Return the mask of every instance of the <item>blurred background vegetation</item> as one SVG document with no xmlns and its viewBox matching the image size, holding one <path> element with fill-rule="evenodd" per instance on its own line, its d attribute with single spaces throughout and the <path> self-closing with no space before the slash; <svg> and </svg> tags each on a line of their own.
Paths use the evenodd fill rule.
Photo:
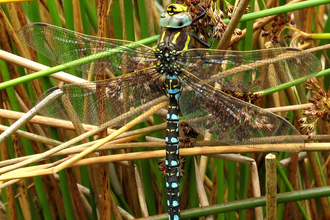
<svg viewBox="0 0 330 220">
<path fill-rule="evenodd" d="M 147 129 L 117 142 L 118 146 L 105 152 L 96 153 L 87 164 L 71 167 L 52 175 L 38 175 L 11 182 L 1 181 L 0 219 L 132 219 L 155 215 L 167 213 L 165 179 L 158 169 L 159 156 L 150 155 L 154 150 L 164 149 L 164 117 L 156 115 L 146 122 L 138 125 L 133 129 Z M 51 67 L 56 64 L 21 43 L 16 34 L 19 29 L 31 22 L 44 22 L 89 35 L 136 41 L 144 40 L 151 46 L 156 44 L 160 30 L 159 15 L 171 1 L 133 0 L 106 1 L 80 0 L 43 0 L 26 2 L 8 2 L 0 5 L 0 46 L 3 50 Z M 240 162 L 231 158 L 225 160 L 212 157 L 188 156 L 184 167 L 184 176 L 181 181 L 181 210 L 190 209 L 181 216 L 190 219 L 196 219 L 202 215 L 212 215 L 216 219 L 255 219 L 255 208 L 262 205 L 259 201 L 245 200 L 253 197 L 252 173 L 250 165 L 254 164 L 259 176 L 261 195 L 265 195 L 265 177 L 264 152 L 247 153 L 241 152 L 245 159 Z M 221 42 L 225 29 L 218 29 L 217 39 L 212 48 L 238 50 L 243 51 L 291 45 L 305 49 L 329 44 L 327 34 L 330 30 L 329 11 L 329 1 L 312 0 L 300 5 L 301 1 L 267 0 L 250 1 L 242 18 L 235 22 L 235 29 L 226 43 Z M 277 219 L 330 219 L 329 197 L 320 198 L 319 192 L 310 192 L 306 190 L 316 186 L 321 188 L 324 196 L 329 196 L 330 174 L 329 151 L 311 151 L 307 153 L 297 153 L 281 152 L 276 154 L 278 160 L 286 164 L 279 168 L 280 172 L 276 185 L 279 193 L 300 190 L 301 194 L 306 193 L 306 197 L 297 198 L 292 195 L 283 198 L 277 208 Z M 17 133 L 1 144 L 1 168 L 20 161 L 11 159 L 41 153 L 75 137 L 78 133 L 71 127 L 53 122 L 49 119 L 35 123 L 28 122 L 21 130 L 45 136 L 45 140 L 36 139 Z M 24 113 L 33 107 L 37 98 L 48 89 L 64 83 L 59 80 L 38 76 L 32 81 L 23 80 L 19 85 L 0 90 L 2 98 L 0 109 Z M 184 4 L 204 4 L 211 5 L 214 12 L 223 12 L 222 27 L 226 27 L 235 11 L 238 1 L 230 0 L 226 1 L 186 0 Z M 0 57 L 0 82 L 8 81 L 33 72 L 19 65 L 15 65 Z M 261 103 L 268 103 L 269 106 L 289 105 L 284 91 L 265 97 Z M 220 204 L 209 211 L 200 207 L 198 186 L 204 188 L 209 204 Z M 0 115 L 1 125 L 9 126 L 22 115 L 14 116 L 13 112 L 8 112 L 9 116 L 4 113 Z M 329 143 L 327 121 L 318 120 L 318 134 L 325 134 L 324 138 L 320 142 Z M 38 165 L 47 164 L 51 167 L 64 158 L 74 153 L 51 157 L 37 163 Z M 320 50 L 314 53 L 323 63 L 324 69 L 328 69 L 329 63 L 327 50 Z M 209 39 L 209 22 L 205 28 L 193 28 L 201 39 Z M 98 163 L 98 155 L 120 155 L 117 159 L 108 159 L 116 163 Z M 327 92 L 330 80 L 326 76 L 319 79 L 320 90 Z M 125 153 L 144 152 L 145 157 L 137 155 L 135 159 L 127 160 Z M 291 111 L 288 117 L 295 126 L 299 128 L 298 119 Z M 142 143 L 134 148 L 120 143 L 131 141 Z M 72 74 L 84 78 L 84 74 L 77 71 L 67 70 Z M 159 141 L 160 145 L 149 145 L 150 141 Z M 198 167 L 194 166 L 194 157 L 198 160 Z M 156 219 L 168 219 L 166 214 Z M 290 163 L 283 162 L 285 158 L 290 159 Z M 227 202 L 237 201 L 226 207 Z M 254 158 L 253 163 L 245 158 Z M 202 174 L 196 176 L 198 168 Z M 314 32 L 321 35 L 308 35 Z"/>
</svg>

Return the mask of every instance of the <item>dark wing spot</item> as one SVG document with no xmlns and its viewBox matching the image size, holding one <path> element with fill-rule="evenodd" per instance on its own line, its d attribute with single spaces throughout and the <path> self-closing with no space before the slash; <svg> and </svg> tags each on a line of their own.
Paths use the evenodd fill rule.
<svg viewBox="0 0 330 220">
<path fill-rule="evenodd" d="M 39 26 L 47 26 L 47 24 L 43 23 L 34 23 L 34 25 Z"/>
<path fill-rule="evenodd" d="M 301 49 L 295 48 L 286 48 L 287 51 L 303 51 Z"/>
<path fill-rule="evenodd" d="M 45 93 L 50 93 L 55 91 L 59 89 L 60 89 L 60 88 L 56 86 L 57 87 L 53 87 L 47 90 Z"/>
</svg>

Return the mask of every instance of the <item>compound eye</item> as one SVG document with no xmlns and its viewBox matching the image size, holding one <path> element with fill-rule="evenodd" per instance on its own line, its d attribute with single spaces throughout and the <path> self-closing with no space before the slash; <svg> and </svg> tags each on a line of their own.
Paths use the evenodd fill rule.
<svg viewBox="0 0 330 220">
<path fill-rule="evenodd" d="M 182 28 L 191 25 L 192 21 L 191 15 L 187 12 L 183 12 L 178 14 L 173 15 L 169 21 L 169 26 L 171 26 L 171 28 Z"/>
<path fill-rule="evenodd" d="M 160 25 L 163 27 L 167 27 L 169 23 L 169 21 L 171 17 L 169 14 L 164 11 L 164 13 L 163 11 L 160 17 Z"/>
</svg>

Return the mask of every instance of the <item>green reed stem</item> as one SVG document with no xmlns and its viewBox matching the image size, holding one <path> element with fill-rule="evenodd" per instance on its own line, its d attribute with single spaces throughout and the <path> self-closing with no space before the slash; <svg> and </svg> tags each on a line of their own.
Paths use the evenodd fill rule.
<svg viewBox="0 0 330 220">
<path fill-rule="evenodd" d="M 265 96 L 271 94 L 285 89 L 305 82 L 306 80 L 305 78 L 301 78 L 285 83 L 284 83 L 276 87 L 274 87 L 261 91 L 257 92 L 262 96 Z M 322 71 L 321 71 L 314 76 L 315 77 L 317 78 L 325 76 L 330 74 L 330 69 L 326 69 Z"/>
<path fill-rule="evenodd" d="M 313 7 L 324 4 L 328 4 L 330 2 L 327 0 L 307 0 L 309 1 L 305 1 L 293 4 L 285 5 L 274 8 L 264 10 L 246 14 L 242 16 L 241 20 L 240 21 L 242 22 L 252 20 L 278 14 L 280 14 L 288 12 L 306 8 L 311 7 Z M 229 19 L 223 19 L 224 23 L 229 23 Z"/>
<path fill-rule="evenodd" d="M 51 14 L 52 23 L 57 26 L 62 27 L 62 24 L 60 19 L 58 10 L 57 9 L 56 4 L 54 0 L 47 0 L 47 4 L 49 9 L 50 16 Z"/>
<path fill-rule="evenodd" d="M 223 213 L 231 211 L 235 211 L 244 209 L 248 209 L 267 205 L 266 204 L 266 197 L 260 197 L 258 198 L 253 198 L 232 202 L 221 204 L 213 205 L 205 207 L 190 209 L 182 211 L 181 215 L 181 219 L 190 219 L 202 216 L 211 215 L 218 213 Z M 310 189 L 291 192 L 281 193 L 277 195 L 277 200 L 278 204 L 298 201 L 327 196 L 330 196 L 330 186 L 325 187 L 321 187 Z M 164 215 L 152 218 L 154 220 L 164 220 L 168 219 L 168 215 Z"/>
</svg>

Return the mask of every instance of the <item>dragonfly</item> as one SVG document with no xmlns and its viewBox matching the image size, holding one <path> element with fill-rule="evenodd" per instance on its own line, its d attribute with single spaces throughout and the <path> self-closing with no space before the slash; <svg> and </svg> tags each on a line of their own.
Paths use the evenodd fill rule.
<svg viewBox="0 0 330 220">
<path fill-rule="evenodd" d="M 191 30 L 191 24 L 205 17 L 205 10 L 200 6 L 202 14 L 193 20 L 185 5 L 170 4 L 160 16 L 161 32 L 157 45 L 152 47 L 129 41 L 89 36 L 45 23 L 32 23 L 19 30 L 19 38 L 26 44 L 47 57 L 59 63 L 83 72 L 106 76 L 106 80 L 58 86 L 47 91 L 39 98 L 38 103 L 57 90 L 61 90 L 63 95 L 54 98 L 47 107 L 37 108 L 39 113 L 49 117 L 70 120 L 70 111 L 76 112 L 78 122 L 96 125 L 100 124 L 99 117 L 99 103 L 104 103 L 102 111 L 106 121 L 114 120 L 113 126 L 121 126 L 147 109 L 140 106 L 154 106 L 157 100 L 165 97 L 169 102 L 167 115 L 166 152 L 165 159 L 168 215 L 170 220 L 180 220 L 180 191 L 179 122 L 180 116 L 200 134 L 209 134 L 209 139 L 228 144 L 244 144 L 303 143 L 298 131 L 286 120 L 277 115 L 238 99 L 223 92 L 225 90 L 240 92 L 256 92 L 296 80 L 305 80 L 321 70 L 320 61 L 312 54 L 293 48 L 282 48 L 244 52 L 209 49 L 210 45 L 198 38 Z M 81 58 L 97 56 L 102 53 L 108 53 L 100 59 L 86 62 L 79 62 Z M 206 48 L 195 48 L 192 44 L 193 38 Z M 70 110 L 64 107 L 69 103 L 71 106 Z"/>
</svg>

